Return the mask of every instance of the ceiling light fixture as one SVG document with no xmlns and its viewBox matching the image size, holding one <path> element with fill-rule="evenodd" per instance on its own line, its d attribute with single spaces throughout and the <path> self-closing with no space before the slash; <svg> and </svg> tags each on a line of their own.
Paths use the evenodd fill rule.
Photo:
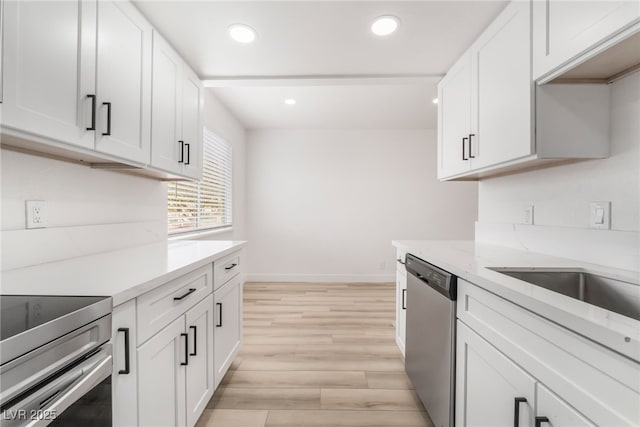
<svg viewBox="0 0 640 427">
<path fill-rule="evenodd" d="M 245 24 L 233 24 L 228 27 L 228 32 L 230 37 L 234 40 L 239 43 L 247 44 L 251 43 L 256 39 L 257 35 L 256 31 L 251 27 Z"/>
<path fill-rule="evenodd" d="M 399 25 L 399 20 L 394 16 L 386 15 L 388 16 L 381 16 L 376 19 L 371 26 L 371 29 L 373 33 L 379 36 L 385 36 L 395 32 Z"/>
<path fill-rule="evenodd" d="M 437 104 L 438 104 L 438 99 L 437 97 L 432 99 L 432 103 Z"/>
<path fill-rule="evenodd" d="M 297 101 L 295 99 L 289 98 L 287 99 L 285 99 L 284 102 L 286 105 L 295 105 Z"/>
</svg>

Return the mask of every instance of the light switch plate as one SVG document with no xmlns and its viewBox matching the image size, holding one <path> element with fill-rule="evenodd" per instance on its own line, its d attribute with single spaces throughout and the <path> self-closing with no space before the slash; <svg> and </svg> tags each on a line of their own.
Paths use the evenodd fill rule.
<svg viewBox="0 0 640 427">
<path fill-rule="evenodd" d="M 607 230 L 611 228 L 611 202 L 606 201 L 604 202 L 590 202 L 590 217 L 589 224 L 590 228 L 599 229 L 607 229 Z"/>
<path fill-rule="evenodd" d="M 534 206 L 532 205 L 523 205 L 522 208 L 522 223 L 525 225 L 533 225 L 534 221 Z"/>
</svg>

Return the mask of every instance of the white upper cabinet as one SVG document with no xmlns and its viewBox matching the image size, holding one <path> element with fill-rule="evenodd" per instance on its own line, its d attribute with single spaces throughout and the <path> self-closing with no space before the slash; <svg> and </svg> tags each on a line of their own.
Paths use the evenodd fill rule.
<svg viewBox="0 0 640 427">
<path fill-rule="evenodd" d="M 95 134 L 92 117 L 92 105 L 95 100 L 89 96 L 95 94 L 96 1 L 4 1 L 3 97 L 2 126 L 86 148 L 94 148 Z"/>
<path fill-rule="evenodd" d="M 119 1 L 98 1 L 97 66 L 97 112 L 96 149 L 109 154 L 148 165 L 150 157 L 151 69 L 152 27 L 130 2 Z"/>
<path fill-rule="evenodd" d="M 533 49 L 534 55 L 533 76 L 536 80 L 562 68 L 570 67 L 584 60 L 583 56 L 589 56 L 589 52 L 608 47 L 640 29 L 640 4 L 637 0 L 614 1 L 600 1 L 534 0 L 533 5 Z"/>
<path fill-rule="evenodd" d="M 468 171 L 471 165 L 468 160 L 468 141 L 471 125 L 471 66 L 470 57 L 468 53 L 460 58 L 438 85 L 438 178 L 454 175 Z"/>
<path fill-rule="evenodd" d="M 510 2 L 439 83 L 438 179 L 475 179 L 566 159 L 605 158 L 609 153 L 609 90 L 606 84 L 559 84 L 535 86 L 532 76 L 532 2 L 515 0 Z"/>
<path fill-rule="evenodd" d="M 471 130 L 469 137 L 469 156 L 473 168 L 480 168 L 532 154 L 531 120 L 533 103 L 532 98 L 530 30 L 531 24 L 530 3 L 521 1 L 517 1 L 510 4 L 498 18 L 492 23 L 471 48 L 472 81 L 471 86 L 472 105 Z"/>
<path fill-rule="evenodd" d="M 202 174 L 202 130 L 201 119 L 203 99 L 203 88 L 199 79 L 165 40 L 158 33 L 154 31 L 153 54 L 152 143 L 151 164 L 155 167 L 180 175 L 199 180 Z"/>
<path fill-rule="evenodd" d="M 103 1 L 6 1 L 4 17 L 4 72 L 3 77 L 4 97 L 2 122 L 3 128 L 52 140 L 106 153 L 121 159 L 139 164 L 149 164 L 150 149 L 151 27 L 130 2 L 104 0 Z"/>
</svg>

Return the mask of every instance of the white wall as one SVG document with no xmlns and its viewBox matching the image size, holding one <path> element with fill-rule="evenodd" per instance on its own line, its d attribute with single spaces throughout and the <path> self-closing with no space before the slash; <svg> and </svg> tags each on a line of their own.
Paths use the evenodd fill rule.
<svg viewBox="0 0 640 427">
<path fill-rule="evenodd" d="M 233 226 L 231 230 L 208 235 L 201 238 L 208 240 L 247 240 L 246 231 L 246 163 L 246 132 L 243 126 L 237 119 L 218 99 L 211 90 L 205 90 L 205 97 L 203 118 L 204 126 L 232 144 L 233 168 L 232 180 L 233 204 L 232 210 L 233 220 Z"/>
<path fill-rule="evenodd" d="M 640 73 L 636 73 L 610 85 L 611 106 L 610 117 L 611 155 L 606 159 L 585 161 L 500 177 L 481 181 L 479 188 L 479 221 L 476 227 L 476 239 L 490 243 L 508 246 L 635 271 L 640 269 Z M 599 230 L 589 229 L 589 204 L 594 201 L 611 201 L 611 230 Z M 523 204 L 534 204 L 534 226 L 517 225 L 522 223 L 521 208 Z"/>
<path fill-rule="evenodd" d="M 1 154 L 1 192 L 2 268 L 7 269 L 152 242 L 166 238 L 166 185 L 160 181 L 109 171 L 94 169 L 85 166 L 16 152 L 2 149 Z M 42 200 L 46 202 L 46 217 L 48 228 L 26 230 L 25 217 L 25 200 Z"/>
<path fill-rule="evenodd" d="M 248 279 L 272 281 L 366 281 L 393 280 L 395 268 L 395 252 L 391 245 L 391 239 L 472 239 L 477 210 L 477 183 L 439 183 L 436 179 L 436 132 L 425 130 L 383 131 L 333 130 L 259 130 L 249 132 L 247 151 L 247 182 Z"/>
<path fill-rule="evenodd" d="M 521 204 L 534 204 L 535 225 L 588 228 L 589 220 L 589 203 L 593 201 L 610 201 L 612 208 L 612 230 L 636 231 L 640 229 L 640 73 L 636 73 L 611 85 L 611 155 L 608 159 L 586 161 L 484 180 L 479 183 L 479 221 L 490 223 L 522 223 Z"/>
</svg>

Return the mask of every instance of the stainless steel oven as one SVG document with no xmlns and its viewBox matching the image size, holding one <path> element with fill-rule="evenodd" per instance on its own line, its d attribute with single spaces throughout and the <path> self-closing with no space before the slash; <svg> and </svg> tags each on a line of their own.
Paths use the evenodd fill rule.
<svg viewBox="0 0 640 427">
<path fill-rule="evenodd" d="M 112 426 L 111 387 L 112 359 L 111 348 L 111 319 L 112 303 L 111 298 L 99 297 L 2 295 L 0 299 L 1 304 L 0 381 L 0 427 L 32 426 Z"/>
</svg>

